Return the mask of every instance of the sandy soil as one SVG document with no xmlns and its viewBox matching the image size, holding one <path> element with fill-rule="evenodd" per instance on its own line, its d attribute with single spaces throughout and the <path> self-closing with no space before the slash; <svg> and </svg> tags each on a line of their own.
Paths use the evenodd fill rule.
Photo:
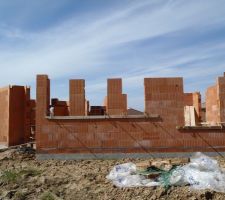
<svg viewBox="0 0 225 200">
<path fill-rule="evenodd" d="M 129 188 L 123 189 L 117 188 L 109 181 L 105 178 L 114 165 L 130 161 L 137 162 L 138 160 L 131 159 L 117 160 L 94 160 L 72 161 L 56 161 L 52 160 L 44 161 L 37 161 L 34 154 L 25 151 L 10 150 L 0 153 L 0 199 L 15 199 L 19 200 L 26 199 L 34 199 L 49 200 L 56 199 L 87 200 L 91 199 L 96 200 L 112 199 L 116 200 L 127 199 L 144 199 L 148 200 L 165 199 L 186 199 L 197 200 L 208 199 L 225 200 L 225 194 L 208 190 L 200 191 L 192 191 L 188 186 L 182 187 L 172 187 L 167 191 L 163 188 L 159 187 L 143 188 Z M 217 158 L 221 165 L 225 167 L 225 160 Z"/>
</svg>

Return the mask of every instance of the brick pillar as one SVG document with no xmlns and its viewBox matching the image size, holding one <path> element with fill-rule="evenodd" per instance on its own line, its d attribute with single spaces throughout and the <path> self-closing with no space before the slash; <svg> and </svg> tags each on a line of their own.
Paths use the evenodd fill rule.
<svg viewBox="0 0 225 200">
<path fill-rule="evenodd" d="M 120 115 L 127 114 L 127 96 L 126 94 L 122 94 L 122 79 L 120 78 L 115 78 L 113 79 L 108 79 L 107 82 L 107 98 L 104 100 L 104 104 L 106 104 L 106 110 L 107 114 L 112 115 Z"/>
<path fill-rule="evenodd" d="M 70 114 L 72 116 L 84 116 L 85 114 L 85 80 L 81 79 L 74 79 L 69 81 L 69 96 Z"/>
<path fill-rule="evenodd" d="M 43 124 L 45 121 L 45 116 L 49 115 L 50 94 L 50 80 L 49 80 L 47 75 L 37 75 L 36 84 L 36 143 L 37 149 L 39 148 L 41 139 L 40 137 L 42 133 L 41 130 L 42 130 L 41 128 Z"/>
<path fill-rule="evenodd" d="M 225 78 L 224 76 L 222 77 L 218 77 L 217 82 L 218 99 L 219 109 L 220 121 L 218 122 L 223 122 L 224 124 L 225 120 Z"/>
<path fill-rule="evenodd" d="M 184 102 L 183 83 L 183 79 L 181 78 L 146 78 L 144 79 L 145 99 L 145 112 L 149 114 L 158 114 L 161 116 L 162 120 L 169 124 L 173 126 L 176 125 L 180 126 L 185 124 L 184 123 Z"/>
<path fill-rule="evenodd" d="M 206 122 L 210 123 L 211 125 L 215 125 L 216 123 L 220 121 L 219 105 L 217 104 L 219 103 L 218 98 L 218 85 L 215 85 L 208 88 L 207 88 L 205 96 L 206 106 Z"/>
<path fill-rule="evenodd" d="M 0 123 L 0 142 L 3 144 L 8 146 L 10 141 L 9 140 L 10 126 L 9 122 L 10 118 L 10 112 L 9 114 L 10 106 L 10 86 L 6 86 L 8 87 L 0 88 Z"/>
<path fill-rule="evenodd" d="M 116 78 L 112 79 L 107 79 L 107 94 L 108 96 L 112 94 L 122 94 L 122 79 L 120 78 Z"/>
</svg>

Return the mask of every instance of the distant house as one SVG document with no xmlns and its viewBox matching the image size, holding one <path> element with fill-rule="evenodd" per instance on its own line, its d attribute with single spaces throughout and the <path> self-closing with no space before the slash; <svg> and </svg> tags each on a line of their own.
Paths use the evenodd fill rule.
<svg viewBox="0 0 225 200">
<path fill-rule="evenodd" d="M 142 115 L 145 113 L 138 110 L 132 108 L 128 108 L 127 111 L 127 115 Z"/>
</svg>

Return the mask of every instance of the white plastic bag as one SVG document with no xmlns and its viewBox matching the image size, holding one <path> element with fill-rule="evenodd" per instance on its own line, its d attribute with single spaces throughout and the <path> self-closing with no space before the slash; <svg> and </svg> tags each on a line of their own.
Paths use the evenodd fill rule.
<svg viewBox="0 0 225 200">
<path fill-rule="evenodd" d="M 117 186 L 118 187 L 131 187 L 146 186 L 150 187 L 151 186 L 156 186 L 160 185 L 160 183 L 152 181 L 153 180 L 147 179 L 144 176 L 138 175 L 135 174 L 136 170 L 136 165 L 132 163 L 123 163 L 125 164 L 118 165 L 114 167 L 106 178 L 113 181 L 113 184 Z"/>
<path fill-rule="evenodd" d="M 138 175 L 128 175 L 126 176 L 118 177 L 118 178 L 113 180 L 113 184 L 117 186 L 118 187 L 134 187 L 141 186 L 142 177 Z"/>
<path fill-rule="evenodd" d="M 197 153 L 191 158 L 191 162 L 183 166 L 177 167 L 171 174 L 168 178 L 168 185 L 181 185 L 190 184 L 193 189 L 209 189 L 220 192 L 225 192 L 225 173 L 219 166 L 216 160 L 209 157 L 201 153 Z M 109 179 L 113 181 L 113 184 L 119 187 L 129 187 L 146 186 L 148 187 L 161 185 L 163 183 L 156 179 L 156 181 L 149 179 L 147 179 L 143 176 L 136 174 L 136 165 L 132 163 L 126 163 L 124 164 L 118 165 L 114 167 L 107 177 Z"/>
<path fill-rule="evenodd" d="M 185 173 L 184 174 L 184 183 L 189 183 L 193 189 L 209 189 L 220 192 L 225 192 L 225 172 L 220 169 L 218 164 L 217 161 L 201 153 L 196 153 L 191 159 L 190 163 L 182 167 Z"/>
<path fill-rule="evenodd" d="M 201 171 L 215 171 L 215 169 L 219 169 L 219 167 L 217 161 L 199 152 L 198 152 L 194 154 L 195 155 L 191 157 L 190 161 L 191 161 L 190 163 L 193 168 L 196 168 Z"/>
<path fill-rule="evenodd" d="M 136 165 L 132 163 L 125 163 L 123 164 L 114 166 L 110 173 L 109 174 L 106 178 L 112 180 L 114 180 L 120 177 L 124 177 L 130 175 L 135 172 L 136 172 Z"/>
<path fill-rule="evenodd" d="M 186 183 L 184 179 L 184 176 L 185 172 L 181 167 L 177 167 L 171 174 L 170 178 L 169 179 L 169 184 L 172 185 L 185 185 Z"/>
</svg>

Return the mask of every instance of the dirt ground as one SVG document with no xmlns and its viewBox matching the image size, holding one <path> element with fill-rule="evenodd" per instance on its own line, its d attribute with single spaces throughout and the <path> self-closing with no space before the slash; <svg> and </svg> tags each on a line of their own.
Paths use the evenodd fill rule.
<svg viewBox="0 0 225 200">
<path fill-rule="evenodd" d="M 206 199 L 225 200 L 225 194 L 208 190 L 196 191 L 191 190 L 188 186 L 180 187 L 172 187 L 167 190 L 160 187 L 140 188 L 129 188 L 123 189 L 115 187 L 112 183 L 105 178 L 114 165 L 131 161 L 136 162 L 140 160 L 129 159 L 117 160 L 93 160 L 71 161 L 57 161 L 53 160 L 43 161 L 37 161 L 35 158 L 35 154 L 24 150 L 10 150 L 0 153 L 0 199 L 14 199 L 18 200 L 27 199 L 32 199 L 51 200 L 56 199 L 87 200 L 91 199 L 96 200 L 115 200 L 132 199 L 140 200 L 144 199 L 148 200 L 165 199 L 178 199 L 183 200 L 188 199 L 195 200 Z M 219 161 L 221 166 L 225 168 L 225 160 L 217 158 Z"/>
</svg>

